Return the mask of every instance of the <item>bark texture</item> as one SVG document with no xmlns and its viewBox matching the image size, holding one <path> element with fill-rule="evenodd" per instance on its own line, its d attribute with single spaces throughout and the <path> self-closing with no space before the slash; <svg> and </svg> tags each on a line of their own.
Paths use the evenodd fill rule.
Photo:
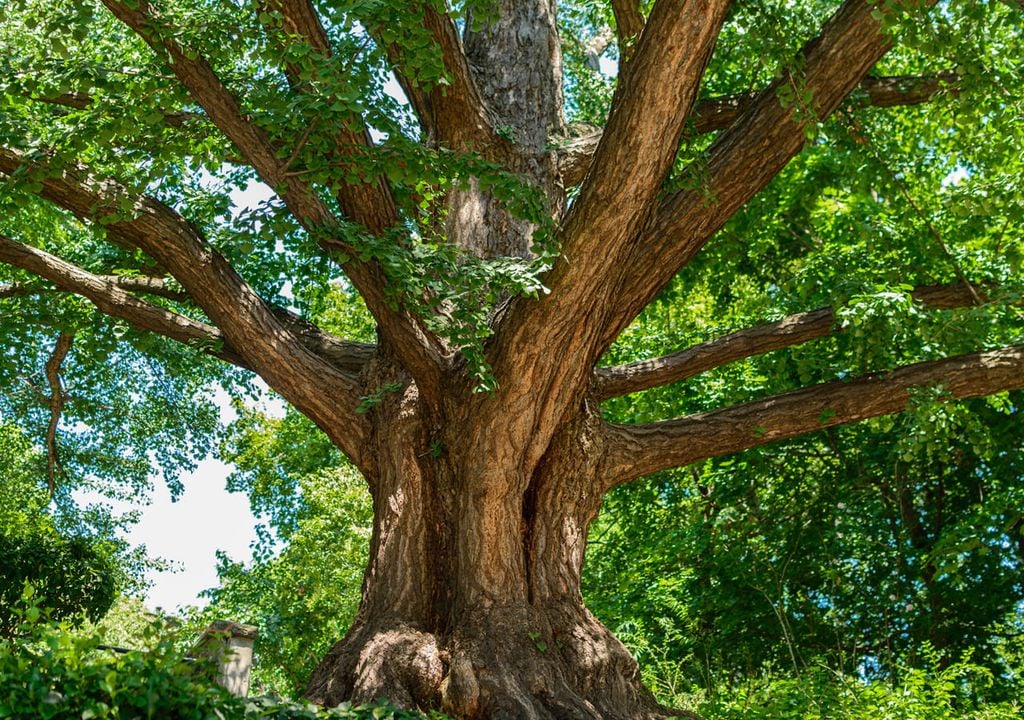
<svg viewBox="0 0 1024 720">
<path fill-rule="evenodd" d="M 613 340 L 736 211 L 771 180 L 804 145 L 804 126 L 848 103 L 886 106 L 924 102 L 956 78 L 866 78 L 890 44 L 867 0 L 847 0 L 794 60 L 802 75 L 783 74 L 768 87 L 750 95 L 698 102 L 701 81 L 731 4 L 726 0 L 657 0 L 646 18 L 635 0 L 612 1 L 623 64 L 606 128 L 566 145 L 555 0 L 500 0 L 493 16 L 467 18 L 463 30 L 435 3 L 410 8 L 439 48 L 447 83 L 423 89 L 407 71 L 403 47 L 381 46 L 411 100 L 426 145 L 473 153 L 507 167 L 544 191 L 561 250 L 541 298 L 505 298 L 493 315 L 485 353 L 499 385 L 493 394 L 474 393 L 467 360 L 387 295 L 384 267 L 353 252 L 337 228 L 352 221 L 379 237 L 403 229 L 392 189 L 384 178 L 336 184 L 328 198 L 288 167 L 306 138 L 275 146 L 201 54 L 182 48 L 150 3 L 103 0 L 109 10 L 166 61 L 168 75 L 192 97 L 187 112 L 168 113 L 171 126 L 204 118 L 235 146 L 231 160 L 250 165 L 363 296 L 378 325 L 378 344 L 349 343 L 264 300 L 177 210 L 75 162 L 57 166 L 41 154 L 0 147 L 0 176 L 36 179 L 40 196 L 87 223 L 102 224 L 108 240 L 150 259 L 155 277 L 129 280 L 92 271 L 0 235 L 0 261 L 36 276 L 33 283 L 0 286 L 0 301 L 34 291 L 81 294 L 103 312 L 253 371 L 320 427 L 364 474 L 373 498 L 374 524 L 360 610 L 350 631 L 323 660 L 308 684 L 308 698 L 326 705 L 385 697 L 404 707 L 438 708 L 465 719 L 633 719 L 679 715 L 655 703 L 627 649 L 585 608 L 580 590 L 588 530 L 608 489 L 652 471 L 906 408 L 916 388 L 941 383 L 957 399 L 1024 387 L 1024 350 L 1016 346 L 924 363 L 883 374 L 806 388 L 716 411 L 639 426 L 612 425 L 601 419 L 600 400 L 677 381 L 729 362 L 819 338 L 836 331 L 832 309 L 822 307 L 653 359 L 613 368 L 594 368 Z M 530 257 L 533 228 L 472 180 L 448 193 L 435 220 L 459 248 L 480 258 Z M 284 25 L 267 31 L 271 43 L 301 42 L 322 60 L 335 50 L 310 0 L 265 0 Z M 661 194 L 680 142 L 691 129 L 721 132 L 709 149 L 706 190 Z M 370 148 L 373 139 L 359 117 L 333 135 L 328 161 L 339 169 Z M 930 287 L 914 292 L 925 308 L 954 307 L 984 300 L 972 287 Z M 813 108 L 782 107 L 776 94 L 782 83 L 798 84 L 814 98 Z M 303 68 L 283 60 L 280 71 L 297 95 L 317 91 Z M 86 110 L 89 96 L 71 93 L 37 99 L 40 103 Z M 61 410 L 58 352 L 50 374 L 54 418 Z M 110 211 L 128 203 L 135 214 L 110 221 Z M 355 410 L 366 396 L 378 399 L 367 413 Z M 580 186 L 572 204 L 565 199 L 567 185 Z"/>
</svg>

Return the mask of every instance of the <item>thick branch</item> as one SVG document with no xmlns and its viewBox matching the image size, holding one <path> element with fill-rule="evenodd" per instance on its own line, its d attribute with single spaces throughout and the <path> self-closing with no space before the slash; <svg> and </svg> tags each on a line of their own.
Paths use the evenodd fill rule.
<svg viewBox="0 0 1024 720">
<path fill-rule="evenodd" d="M 628 60 L 632 52 L 633 47 L 643 31 L 645 23 L 645 19 L 641 11 L 639 0 L 612 0 L 611 4 L 616 26 L 616 33 L 620 56 L 624 60 Z"/>
<path fill-rule="evenodd" d="M 683 380 L 698 374 L 726 364 L 772 351 L 793 346 L 837 332 L 834 311 L 830 308 L 821 308 L 816 310 L 792 315 L 777 321 L 745 329 L 660 357 L 612 367 L 598 368 L 595 372 L 595 399 L 604 400 Z M 913 293 L 913 298 L 927 307 L 937 309 L 969 306 L 976 302 L 975 295 L 965 285 L 937 285 L 918 288 Z"/>
<path fill-rule="evenodd" d="M 222 256 L 213 250 L 189 223 L 170 208 L 149 197 L 135 196 L 113 181 L 93 178 L 82 168 L 63 168 L 58 176 L 52 169 L 34 165 L 14 151 L 0 148 L 0 173 L 10 174 L 28 167 L 41 175 L 41 195 L 87 221 L 119 210 L 119 201 L 130 199 L 135 217 L 105 224 L 108 235 L 153 257 L 168 270 L 222 332 L 232 347 L 269 385 L 327 432 L 346 453 L 359 463 L 361 435 L 366 431 L 364 418 L 355 412 L 360 392 L 358 385 L 323 359 L 308 352 Z"/>
<path fill-rule="evenodd" d="M 440 359 L 435 340 L 427 335 L 416 322 L 405 314 L 391 309 L 384 291 L 386 279 L 378 264 L 356 260 L 358 254 L 344 242 L 327 237 L 337 225 L 336 219 L 314 190 L 288 169 L 287 162 L 280 160 L 266 135 L 242 110 L 237 100 L 217 76 L 206 60 L 187 52 L 166 33 L 158 33 L 159 20 L 148 2 L 132 3 L 133 7 L 118 0 L 104 0 L 105 5 L 154 49 L 170 56 L 170 66 L 181 83 L 204 109 L 213 123 L 230 139 L 267 185 L 275 189 L 298 221 L 317 238 L 326 251 L 343 253 L 350 260 L 341 264 L 377 321 L 380 331 L 391 343 L 409 371 L 425 388 L 436 388 L 440 381 Z M 339 192 L 339 202 L 350 219 L 375 233 L 395 225 L 397 217 L 393 202 L 379 184 L 346 185 Z M 289 23 L 299 31 L 310 31 L 312 35 L 303 39 L 323 52 L 328 51 L 325 34 L 307 0 L 279 0 L 278 4 Z M 365 128 L 361 131 L 341 130 L 342 137 L 356 147 L 369 143 Z"/>
<path fill-rule="evenodd" d="M 956 91 L 955 85 L 960 78 L 956 73 L 948 72 L 930 76 L 896 76 L 866 77 L 847 99 L 853 107 L 888 107 L 917 105 L 927 102 L 942 90 Z M 741 114 L 749 109 L 757 98 L 759 93 L 752 93 L 707 99 L 698 102 L 687 123 L 687 132 L 691 135 L 698 135 L 725 129 L 732 125 Z M 575 139 L 559 148 L 558 163 L 563 182 L 567 187 L 579 184 L 587 172 L 603 131 L 599 130 Z"/>
<path fill-rule="evenodd" d="M 104 314 L 124 320 L 137 330 L 158 334 L 245 369 L 253 370 L 242 356 L 230 346 L 218 328 L 147 302 L 127 292 L 123 277 L 95 275 L 46 252 L 0 235 L 0 262 L 28 271 L 52 283 L 61 290 L 78 294 L 89 300 Z M 323 358 L 336 368 L 355 378 L 364 370 L 375 350 L 373 345 L 343 340 L 325 332 L 285 309 L 274 307 L 272 312 L 282 325 L 295 335 L 306 349 Z M 0 287 L 0 298 L 15 294 L 6 295 Z M 10 286 L 27 292 L 29 288 Z"/>
<path fill-rule="evenodd" d="M 799 74 L 788 71 L 762 92 L 741 116 L 714 142 L 708 152 L 707 185 L 699 190 L 680 191 L 665 199 L 626 261 L 627 272 L 616 294 L 625 300 L 616 306 L 604 339 L 608 345 L 692 257 L 746 202 L 769 183 L 804 146 L 806 126 L 830 115 L 859 83 L 891 46 L 890 36 L 884 34 L 879 22 L 871 15 L 880 7 L 865 0 L 848 0 L 826 24 L 818 37 L 803 48 L 797 67 L 803 68 Z M 784 106 L 778 95 L 787 86 L 798 100 Z M 809 104 L 799 98 L 810 97 Z"/>
<path fill-rule="evenodd" d="M 608 123 L 594 156 L 593 166 L 566 220 L 562 238 L 567 258 L 560 277 L 551 279 L 556 286 L 574 286 L 578 273 L 585 273 L 593 265 L 614 261 L 618 249 L 635 236 L 639 222 L 646 218 L 655 196 L 675 156 L 678 143 L 725 16 L 728 0 L 660 0 L 654 7 L 633 59 L 624 69 L 612 103 Z M 601 258 L 593 257 L 594 245 L 601 245 Z"/>
<path fill-rule="evenodd" d="M 50 408 L 50 418 L 46 435 L 47 459 L 47 479 L 49 492 L 51 497 L 56 493 L 56 474 L 60 464 L 57 441 L 57 431 L 66 398 L 66 395 L 60 373 L 62 365 L 71 348 L 73 340 L 73 334 L 62 332 L 59 336 L 54 349 L 45 366 L 45 375 L 51 392 L 49 404 Z"/>
<path fill-rule="evenodd" d="M 105 276 L 97 276 L 41 250 L 19 243 L 0 234 L 0 261 L 32 273 L 49 281 L 62 290 L 80 295 L 89 300 L 103 313 L 126 321 L 138 330 L 152 332 L 202 350 L 211 355 L 241 367 L 249 368 L 243 358 L 225 344 L 223 335 L 219 329 L 149 303 L 134 296 Z"/>
<path fill-rule="evenodd" d="M 589 384 L 589 377 L 598 356 L 595 332 L 600 332 L 606 312 L 606 291 L 614 282 L 624 253 L 637 236 L 656 202 L 656 195 L 676 153 L 676 146 L 725 16 L 728 0 L 660 0 L 653 9 L 633 58 L 623 72 L 613 101 L 607 128 L 598 148 L 592 168 L 560 231 L 563 253 L 546 281 L 552 292 L 538 302 L 520 300 L 497 336 L 491 349 L 495 376 L 510 394 L 523 392 L 551 394 L 543 404 L 551 410 L 551 419 L 560 418 L 565 406 L 576 402 Z M 546 378 L 546 387 L 538 388 L 534 378 Z M 533 435 L 543 441 L 543 433 Z"/>
<path fill-rule="evenodd" d="M 342 182 L 338 187 L 337 198 L 346 217 L 378 234 L 395 225 L 399 219 L 394 200 L 384 179 L 380 177 L 375 182 L 350 184 Z M 284 32 L 287 37 L 306 43 L 322 57 L 327 58 L 333 55 L 328 36 L 310 0 L 268 0 L 267 5 L 281 13 L 284 21 Z M 336 162 L 343 164 L 346 156 L 364 151 L 373 144 L 366 127 L 359 122 L 354 129 L 344 126 L 338 128 L 337 139 Z M 289 64 L 287 68 L 289 76 L 297 87 L 304 88 L 310 85 L 298 81 L 303 69 L 297 65 Z M 223 87 L 222 92 L 227 93 L 227 89 Z"/>
<path fill-rule="evenodd" d="M 449 15 L 439 11 L 430 3 L 425 3 L 411 11 L 422 12 L 423 25 L 438 46 L 446 75 L 446 84 L 435 83 L 425 89 L 402 71 L 404 50 L 393 44 L 383 45 L 394 67 L 396 75 L 420 121 L 428 142 L 459 150 L 474 150 L 488 157 L 493 157 L 493 150 L 506 147 L 507 142 L 497 135 L 472 75 L 458 29 Z M 375 37 L 380 37 L 375 28 L 369 28 Z"/>
<path fill-rule="evenodd" d="M 645 425 L 607 425 L 608 486 L 620 484 L 663 469 L 688 465 L 708 458 L 738 452 L 777 440 L 794 437 L 825 428 L 903 411 L 913 399 L 913 389 L 939 385 L 949 397 L 957 399 L 981 396 L 1024 388 L 1024 346 L 1009 347 L 907 366 L 886 374 L 873 375 L 850 381 L 836 381 L 718 410 Z"/>
</svg>

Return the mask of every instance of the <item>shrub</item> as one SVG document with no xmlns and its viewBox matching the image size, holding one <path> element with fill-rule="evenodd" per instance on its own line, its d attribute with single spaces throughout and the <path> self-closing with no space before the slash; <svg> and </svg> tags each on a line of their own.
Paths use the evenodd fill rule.
<svg viewBox="0 0 1024 720">
<path fill-rule="evenodd" d="M 111 607 L 117 591 L 119 570 L 102 542 L 85 537 L 65 537 L 52 528 L 42 526 L 33 528 L 6 528 L 0 531 L 0 636 L 10 636 L 18 622 L 13 612 L 26 581 L 34 585 L 42 603 L 50 610 L 52 617 L 71 620 L 82 615 L 96 621 Z"/>
<path fill-rule="evenodd" d="M 273 698 L 242 699 L 233 696 L 213 682 L 211 669 L 187 658 L 179 640 L 158 622 L 150 625 L 141 639 L 150 650 L 116 653 L 104 647 L 100 636 L 93 630 L 76 629 L 48 618 L 29 588 L 22 608 L 14 613 L 20 620 L 14 637 L 0 638 L 0 718 L 23 720 L 263 720 L 421 720 L 430 716 L 398 710 L 385 704 L 324 710 L 312 705 Z"/>
</svg>

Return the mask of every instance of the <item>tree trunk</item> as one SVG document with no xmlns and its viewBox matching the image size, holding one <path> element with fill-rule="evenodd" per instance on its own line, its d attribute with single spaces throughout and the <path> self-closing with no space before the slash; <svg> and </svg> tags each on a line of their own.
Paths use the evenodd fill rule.
<svg viewBox="0 0 1024 720">
<path fill-rule="evenodd" d="M 365 576 L 361 609 L 348 635 L 332 649 L 311 678 L 306 695 L 325 705 L 385 698 L 404 707 L 437 707 L 460 718 L 653 718 L 679 714 L 660 707 L 640 681 L 637 663 L 626 649 L 584 606 L 580 586 L 588 525 L 597 514 L 606 484 L 589 440 L 600 421 L 588 408 L 562 427 L 540 431 L 544 390 L 522 381 L 530 371 L 516 366 L 509 384 L 490 396 L 466 391 L 475 384 L 464 372 L 453 371 L 433 398 L 422 398 L 400 367 L 379 360 L 370 387 L 400 380 L 405 387 L 372 410 L 374 465 L 365 469 L 374 499 L 375 516 L 370 565 Z M 553 0 L 504 1 L 479 29 L 471 16 L 467 21 L 463 47 L 491 123 L 508 143 L 489 148 L 504 165 L 543 189 L 552 218 L 561 216 L 566 199 L 549 138 L 563 134 L 561 60 Z M 472 182 L 449 193 L 445 225 L 448 241 L 479 257 L 529 256 L 533 225 L 508 213 L 496 199 Z"/>
<path fill-rule="evenodd" d="M 461 718 L 655 718 L 678 714 L 659 706 L 640 681 L 637 663 L 626 649 L 584 606 L 580 588 L 587 529 L 600 507 L 601 472 L 579 426 L 564 429 L 535 469 L 523 464 L 525 439 L 508 432 L 509 423 L 472 423 L 487 401 L 444 407 L 448 422 L 436 426 L 412 386 L 373 409 L 377 462 L 371 482 L 375 514 L 370 565 L 365 576 L 361 608 L 348 635 L 331 650 L 312 676 L 306 695 L 315 702 L 331 706 L 345 700 L 360 702 L 384 698 L 404 707 L 439 708 Z"/>
</svg>

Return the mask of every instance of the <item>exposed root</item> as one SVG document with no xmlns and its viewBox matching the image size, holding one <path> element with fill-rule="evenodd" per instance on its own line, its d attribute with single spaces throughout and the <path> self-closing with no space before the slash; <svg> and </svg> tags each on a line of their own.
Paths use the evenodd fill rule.
<svg viewBox="0 0 1024 720">
<path fill-rule="evenodd" d="M 366 624 L 354 629 L 329 654 L 314 673 L 306 697 L 329 707 L 345 700 L 365 702 L 382 698 L 405 708 L 438 708 L 458 719 L 471 720 L 655 720 L 691 714 L 661 707 L 640 681 L 637 664 L 625 647 L 584 608 L 566 605 L 542 610 L 529 606 L 482 609 L 460 618 L 454 633 L 440 644 L 436 636 L 397 622 Z"/>
<path fill-rule="evenodd" d="M 446 657 L 438 647 L 435 636 L 404 624 L 387 622 L 357 625 L 327 655 L 314 672 L 307 687 L 306 697 L 319 705 L 334 706 L 346 700 L 360 703 L 385 698 L 397 706 L 412 708 L 438 707 L 439 701 L 439 688 L 445 673 Z"/>
</svg>

